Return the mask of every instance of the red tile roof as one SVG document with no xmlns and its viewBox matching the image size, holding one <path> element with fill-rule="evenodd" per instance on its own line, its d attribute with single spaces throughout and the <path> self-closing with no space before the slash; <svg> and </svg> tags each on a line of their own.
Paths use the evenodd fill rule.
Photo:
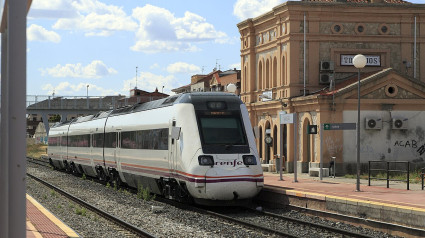
<svg viewBox="0 0 425 238">
<path fill-rule="evenodd" d="M 395 4 L 411 4 L 411 3 L 405 0 L 383 0 L 384 3 Z M 372 3 L 372 0 L 346 0 L 346 2 L 355 3 Z M 305 0 L 303 1 L 316 2 L 340 2 L 342 1 L 332 0 Z"/>
<path fill-rule="evenodd" d="M 329 91 L 328 89 L 323 90 L 318 94 L 322 95 L 332 95 L 344 88 L 352 84 L 354 84 L 358 82 L 358 76 L 356 75 L 347 79 L 342 82 L 337 82 L 333 91 Z M 383 72 L 381 71 L 372 71 L 374 72 L 362 73 L 361 72 L 360 79 L 362 80 L 380 72 Z"/>
</svg>

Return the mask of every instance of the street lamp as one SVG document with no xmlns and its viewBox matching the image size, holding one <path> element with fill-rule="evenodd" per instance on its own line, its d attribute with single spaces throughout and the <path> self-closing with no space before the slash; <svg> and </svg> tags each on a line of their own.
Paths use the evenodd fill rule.
<svg viewBox="0 0 425 238">
<path fill-rule="evenodd" d="M 227 85 L 227 91 L 231 93 L 235 93 L 237 89 L 236 85 L 232 83 L 231 83 Z"/>
<path fill-rule="evenodd" d="M 87 83 L 87 108 L 89 108 L 89 104 L 88 91 L 89 86 Z"/>
<path fill-rule="evenodd" d="M 358 98 L 357 127 L 357 176 L 356 191 L 360 192 L 360 69 L 364 68 L 366 64 L 367 60 L 365 56 L 361 54 L 357 54 L 353 59 L 353 63 L 354 65 L 358 70 Z"/>
</svg>

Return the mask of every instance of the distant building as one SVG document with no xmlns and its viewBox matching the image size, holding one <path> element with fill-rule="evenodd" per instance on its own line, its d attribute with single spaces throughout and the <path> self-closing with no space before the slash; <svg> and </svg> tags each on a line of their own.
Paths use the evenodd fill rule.
<svg viewBox="0 0 425 238">
<path fill-rule="evenodd" d="M 168 97 L 170 95 L 162 93 L 158 91 L 158 87 L 154 92 L 149 92 L 136 88 L 130 90 L 130 97 L 128 98 L 123 98 L 119 100 L 118 101 L 117 107 L 121 107 L 134 104 L 147 102 L 164 98 Z"/>
<path fill-rule="evenodd" d="M 240 89 L 241 71 L 236 69 L 224 71 L 214 69 L 211 73 L 204 75 L 199 75 L 199 74 L 191 76 L 191 83 L 187 85 L 171 90 L 173 92 L 177 94 L 181 93 L 192 92 L 208 92 L 212 91 L 216 92 L 218 91 L 227 92 L 227 85 L 231 84 L 235 84 L 237 88 L 236 94 L 239 95 Z"/>
</svg>

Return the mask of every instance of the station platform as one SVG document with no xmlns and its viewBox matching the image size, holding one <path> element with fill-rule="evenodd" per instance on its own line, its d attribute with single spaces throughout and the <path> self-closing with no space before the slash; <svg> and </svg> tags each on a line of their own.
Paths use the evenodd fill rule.
<svg viewBox="0 0 425 238">
<path fill-rule="evenodd" d="M 26 238 L 49 238 L 80 237 L 80 236 L 45 208 L 27 193 L 26 198 L 27 211 L 26 220 Z"/>
<path fill-rule="evenodd" d="M 259 195 L 258 199 L 264 201 L 279 204 L 292 205 L 309 208 L 357 217 L 398 224 L 405 226 L 421 229 L 425 229 L 425 190 L 422 190 L 421 184 L 410 184 L 408 191 L 407 188 L 407 183 L 391 181 L 388 189 L 385 181 L 375 180 L 371 181 L 371 186 L 368 186 L 368 180 L 360 179 L 360 191 L 356 191 L 356 179 L 351 179 L 340 177 L 323 177 L 321 181 L 319 177 L 311 177 L 307 174 L 297 174 L 297 181 L 295 183 L 294 174 L 283 174 L 283 180 L 280 180 L 280 174 L 273 172 L 264 172 L 264 183 L 265 187 Z"/>
</svg>

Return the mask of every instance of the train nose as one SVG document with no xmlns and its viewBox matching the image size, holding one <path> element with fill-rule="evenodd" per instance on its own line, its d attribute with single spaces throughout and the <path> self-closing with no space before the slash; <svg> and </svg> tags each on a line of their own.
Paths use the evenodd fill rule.
<svg viewBox="0 0 425 238">
<path fill-rule="evenodd" d="M 263 184 L 263 173 L 255 174 L 255 172 L 250 169 L 245 167 L 246 168 L 240 168 L 233 170 L 227 170 L 219 168 L 212 168 L 207 171 L 206 176 L 206 184 L 205 188 L 206 194 L 209 199 L 216 200 L 227 200 L 248 199 L 254 197 L 261 190 L 262 186 L 258 186 L 258 184 Z"/>
</svg>

